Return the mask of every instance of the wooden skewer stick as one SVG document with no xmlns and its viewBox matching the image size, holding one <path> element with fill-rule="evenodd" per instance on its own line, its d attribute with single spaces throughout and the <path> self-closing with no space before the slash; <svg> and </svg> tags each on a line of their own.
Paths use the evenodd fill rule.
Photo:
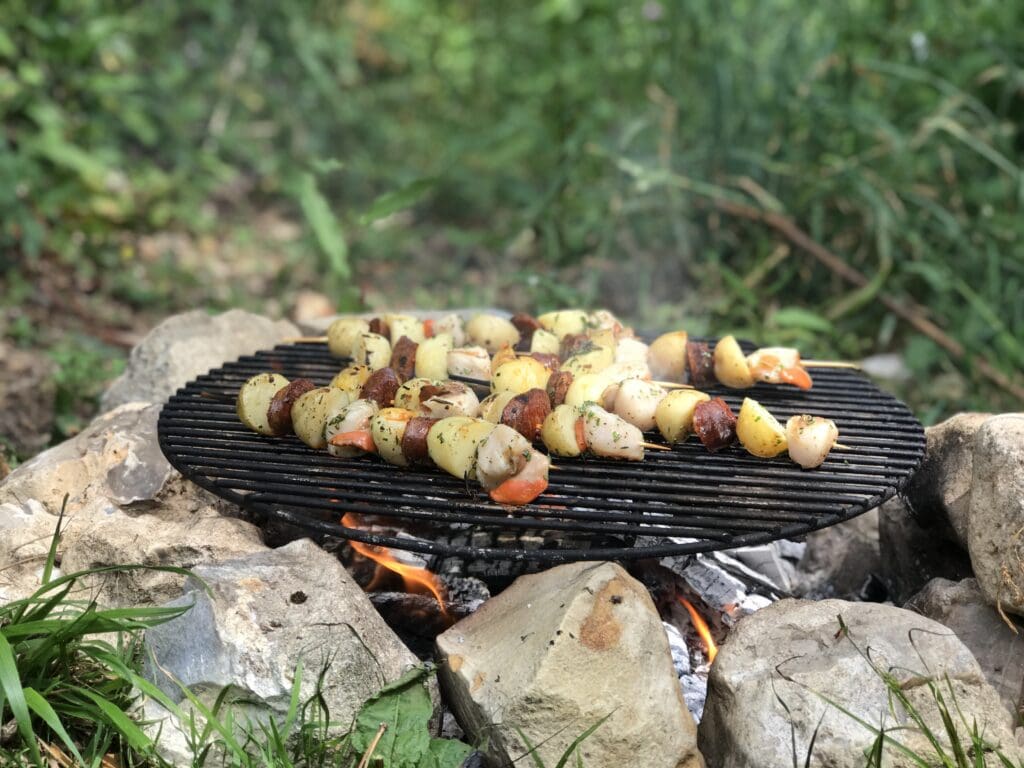
<svg viewBox="0 0 1024 768">
<path fill-rule="evenodd" d="M 642 442 L 641 444 L 644 448 L 648 449 L 664 451 L 672 451 L 673 449 L 669 446 L 647 442 Z"/>
<path fill-rule="evenodd" d="M 827 368 L 850 369 L 860 370 L 861 366 L 857 363 L 846 361 L 839 361 L 817 360 L 801 360 L 800 365 L 806 368 Z"/>
<path fill-rule="evenodd" d="M 283 339 L 283 343 L 325 343 L 329 340 L 327 336 L 303 336 L 301 337 L 292 337 Z"/>
<path fill-rule="evenodd" d="M 651 383 L 662 387 L 666 389 L 694 389 L 693 385 L 674 382 L 662 381 L 652 381 Z"/>
<path fill-rule="evenodd" d="M 369 745 L 367 750 L 358 764 L 357 768 L 365 768 L 367 767 L 384 733 L 388 726 L 387 722 L 382 722 L 375 736 Z"/>
<path fill-rule="evenodd" d="M 833 444 L 833 448 L 841 450 L 852 450 L 852 447 L 838 442 Z"/>
</svg>

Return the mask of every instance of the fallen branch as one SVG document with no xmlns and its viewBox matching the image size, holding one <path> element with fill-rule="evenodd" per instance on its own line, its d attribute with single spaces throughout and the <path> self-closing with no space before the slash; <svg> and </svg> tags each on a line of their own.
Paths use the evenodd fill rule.
<svg viewBox="0 0 1024 768">
<path fill-rule="evenodd" d="M 863 273 L 848 264 L 840 257 L 815 240 L 789 218 L 780 214 L 765 211 L 726 199 L 708 198 L 714 208 L 726 214 L 764 224 L 775 230 L 793 245 L 808 253 L 841 278 L 859 287 L 866 287 L 870 281 Z M 983 357 L 969 353 L 962 344 L 945 332 L 930 319 L 926 308 L 905 297 L 896 298 L 880 292 L 877 299 L 892 312 L 906 321 L 945 350 L 957 361 L 966 362 L 992 382 L 1019 399 L 1024 400 L 1024 385 L 1013 380 L 991 364 Z"/>
</svg>

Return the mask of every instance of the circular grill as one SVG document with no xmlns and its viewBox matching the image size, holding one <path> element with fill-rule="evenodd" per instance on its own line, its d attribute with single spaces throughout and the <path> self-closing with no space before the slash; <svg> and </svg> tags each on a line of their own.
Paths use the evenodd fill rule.
<svg viewBox="0 0 1024 768">
<path fill-rule="evenodd" d="M 492 503 L 479 486 L 467 484 L 440 471 L 399 469 L 372 457 L 341 459 L 310 449 L 293 436 L 272 439 L 247 430 L 236 417 L 234 404 L 239 387 L 251 376 L 267 370 L 325 385 L 343 365 L 323 344 L 301 343 L 276 347 L 213 370 L 179 390 L 162 409 L 158 427 L 160 446 L 171 464 L 197 484 L 263 518 L 300 526 L 313 534 L 334 536 L 410 551 L 467 558 L 560 562 L 576 560 L 657 557 L 751 545 L 797 536 L 853 518 L 898 493 L 919 463 L 925 450 L 923 428 L 904 403 L 883 392 L 859 372 L 847 369 L 813 369 L 814 389 L 804 392 L 791 387 L 760 385 L 743 393 L 718 388 L 707 390 L 737 410 L 745 393 L 760 401 L 782 422 L 799 412 L 835 419 L 847 450 L 834 450 L 820 468 L 804 471 L 784 457 L 759 460 L 737 445 L 711 455 L 695 438 L 668 451 L 648 451 L 643 463 L 557 458 L 547 491 L 531 504 L 511 510 Z M 341 525 L 342 515 L 358 514 L 359 528 Z"/>
</svg>

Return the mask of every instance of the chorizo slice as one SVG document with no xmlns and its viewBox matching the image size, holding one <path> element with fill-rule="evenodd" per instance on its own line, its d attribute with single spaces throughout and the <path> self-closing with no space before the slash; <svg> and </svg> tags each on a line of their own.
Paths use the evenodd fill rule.
<svg viewBox="0 0 1024 768">
<path fill-rule="evenodd" d="M 720 397 L 696 404 L 693 419 L 694 432 L 709 451 L 715 452 L 730 445 L 735 441 L 737 436 L 736 429 L 737 418 L 727 403 Z"/>
<path fill-rule="evenodd" d="M 689 373 L 689 382 L 694 386 L 700 389 L 715 385 L 717 380 L 714 374 L 714 357 L 708 343 L 688 341 L 686 347 L 687 366 Z"/>
<path fill-rule="evenodd" d="M 284 435 L 293 431 L 292 426 L 291 413 L 294 402 L 303 394 L 316 388 L 316 384 L 308 378 L 301 378 L 293 381 L 276 392 L 270 402 L 267 411 L 267 420 L 273 435 Z"/>
<path fill-rule="evenodd" d="M 552 373 L 547 384 L 547 392 L 550 402 L 552 408 L 562 405 L 565 401 L 566 395 L 573 381 L 574 377 L 572 373 L 568 371 L 560 371 Z"/>
<path fill-rule="evenodd" d="M 419 344 L 408 337 L 403 335 L 392 347 L 392 355 L 390 361 L 390 368 L 394 369 L 401 381 L 405 381 L 415 376 L 416 356 Z"/>
<path fill-rule="evenodd" d="M 515 345 L 515 350 L 521 352 L 529 352 L 531 347 L 532 338 L 535 331 L 541 328 L 540 323 L 531 315 L 524 313 L 516 313 L 509 319 L 512 324 L 518 331 L 520 335 L 520 339 Z"/>
<path fill-rule="evenodd" d="M 401 450 L 404 457 L 410 465 L 430 463 L 428 442 L 427 438 L 430 430 L 440 419 L 425 417 L 416 417 L 409 420 L 406 426 L 401 443 Z"/>
<path fill-rule="evenodd" d="M 398 374 L 391 367 L 385 367 L 373 372 L 363 385 L 360 391 L 360 399 L 374 400 L 379 407 L 383 408 L 392 406 L 396 393 L 401 385 Z"/>
<path fill-rule="evenodd" d="M 544 420 L 551 411 L 551 403 L 548 394 L 543 390 L 535 388 L 513 397 L 505 407 L 501 416 L 500 422 L 514 429 L 528 440 L 533 443 L 538 439 Z"/>
</svg>

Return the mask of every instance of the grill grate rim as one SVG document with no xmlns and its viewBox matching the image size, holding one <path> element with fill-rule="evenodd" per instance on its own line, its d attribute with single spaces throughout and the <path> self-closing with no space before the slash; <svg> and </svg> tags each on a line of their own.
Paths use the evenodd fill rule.
<svg viewBox="0 0 1024 768">
<path fill-rule="evenodd" d="M 784 458 L 759 460 L 737 446 L 712 455 L 693 440 L 666 452 L 649 452 L 642 465 L 597 459 L 559 460 L 548 491 L 535 502 L 512 513 L 489 501 L 480 490 L 439 472 L 400 470 L 369 458 L 343 460 L 309 449 L 294 437 L 266 438 L 249 431 L 235 417 L 234 398 L 240 385 L 251 376 L 267 370 L 326 384 L 343 365 L 321 344 L 297 343 L 245 356 L 196 378 L 171 397 L 162 410 L 158 424 L 159 445 L 172 465 L 199 485 L 261 517 L 295 525 L 314 533 L 440 556 L 546 562 L 657 557 L 737 547 L 794 537 L 853 518 L 899 493 L 922 459 L 925 442 L 923 428 L 904 403 L 882 391 L 861 373 L 846 369 L 816 369 L 811 392 L 761 385 L 747 391 L 783 421 L 798 411 L 836 419 L 847 451 L 834 451 L 822 467 L 805 472 Z M 366 529 L 345 528 L 339 521 L 344 512 L 355 512 L 376 525 Z M 713 387 L 707 391 L 737 409 L 745 394 Z"/>
</svg>

